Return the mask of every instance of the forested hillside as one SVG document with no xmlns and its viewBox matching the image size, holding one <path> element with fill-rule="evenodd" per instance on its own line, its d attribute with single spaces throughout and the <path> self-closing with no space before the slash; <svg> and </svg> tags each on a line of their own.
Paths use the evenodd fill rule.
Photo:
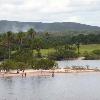
<svg viewBox="0 0 100 100">
<path fill-rule="evenodd" d="M 35 22 L 25 22 L 11 21 L 2 20 L 1 22 L 0 20 L 0 32 L 4 32 L 11 31 L 15 32 L 22 31 L 26 31 L 31 28 L 34 28 L 36 31 L 41 32 L 46 32 L 44 31 L 53 32 L 63 32 L 61 33 L 68 32 L 69 30 L 72 31 L 70 30 L 78 31 L 93 30 L 91 31 L 96 30 L 100 30 L 100 27 L 87 25 L 78 23 L 70 22 L 61 22 L 49 23 Z"/>
</svg>

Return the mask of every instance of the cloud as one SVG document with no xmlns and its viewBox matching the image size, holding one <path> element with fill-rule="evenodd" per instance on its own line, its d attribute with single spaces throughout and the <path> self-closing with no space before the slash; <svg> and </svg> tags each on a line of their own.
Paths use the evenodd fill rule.
<svg viewBox="0 0 100 100">
<path fill-rule="evenodd" d="M 56 21 L 65 22 L 77 22 L 89 24 L 95 25 L 99 25 L 100 26 L 99 22 L 100 14 L 100 0 L 0 0 L 0 19 L 3 20 L 9 20 L 26 21 L 34 21 L 51 22 L 58 22 Z"/>
</svg>

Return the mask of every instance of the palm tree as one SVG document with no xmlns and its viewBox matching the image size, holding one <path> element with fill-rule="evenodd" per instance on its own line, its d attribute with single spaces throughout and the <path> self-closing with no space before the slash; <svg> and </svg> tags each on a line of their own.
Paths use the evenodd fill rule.
<svg viewBox="0 0 100 100">
<path fill-rule="evenodd" d="M 45 34 L 46 39 L 48 39 L 50 35 L 47 31 Z"/>
<path fill-rule="evenodd" d="M 1 54 L 0 56 L 3 55 L 3 57 L 4 61 L 8 50 L 5 48 L 7 48 L 5 39 L 6 37 L 6 33 L 2 33 L 4 34 L 0 34 L 0 48 L 1 52 L 0 50 Z"/>
<path fill-rule="evenodd" d="M 41 57 L 41 53 L 40 50 L 41 50 L 43 46 L 43 42 L 41 38 L 35 38 L 32 45 L 33 47 L 37 52 L 37 56 L 40 57 Z"/>
<path fill-rule="evenodd" d="M 17 38 L 19 45 L 19 49 L 20 51 L 22 44 L 23 46 L 23 40 L 25 37 L 25 36 L 24 32 L 21 32 L 21 31 L 17 34 Z"/>
<path fill-rule="evenodd" d="M 28 36 L 29 40 L 28 40 L 31 51 L 33 52 L 33 42 L 36 32 L 34 29 L 30 28 L 27 33 L 28 33 Z"/>
<path fill-rule="evenodd" d="M 34 39 L 34 37 L 36 33 L 37 32 L 33 29 L 31 27 L 28 31 L 28 34 L 31 39 Z"/>
<path fill-rule="evenodd" d="M 78 52 L 78 56 L 80 53 L 80 43 L 78 43 L 80 42 L 76 43 L 76 45 Z"/>
<path fill-rule="evenodd" d="M 10 31 L 9 30 L 6 34 L 6 39 L 8 50 L 8 58 L 10 61 L 11 55 L 11 43 L 13 36 L 12 32 Z"/>
</svg>

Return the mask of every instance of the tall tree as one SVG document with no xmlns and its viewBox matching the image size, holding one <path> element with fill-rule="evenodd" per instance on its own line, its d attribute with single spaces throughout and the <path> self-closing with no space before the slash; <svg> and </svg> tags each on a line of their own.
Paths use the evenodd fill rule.
<svg viewBox="0 0 100 100">
<path fill-rule="evenodd" d="M 28 31 L 28 34 L 31 39 L 34 39 L 34 37 L 36 33 L 36 31 L 32 28 L 31 27 Z"/>
<path fill-rule="evenodd" d="M 11 42 L 13 38 L 13 33 L 10 31 L 9 30 L 6 34 L 6 38 L 8 50 L 8 57 L 10 61 L 11 55 Z"/>
<path fill-rule="evenodd" d="M 37 56 L 40 57 L 41 57 L 41 53 L 40 50 L 41 50 L 43 46 L 43 42 L 41 38 L 34 38 L 33 45 L 32 43 L 33 48 L 37 51 Z"/>
<path fill-rule="evenodd" d="M 77 41 L 76 45 L 78 52 L 78 56 L 80 53 L 80 43 L 78 42 Z"/>
<path fill-rule="evenodd" d="M 47 31 L 45 34 L 46 39 L 48 39 L 50 35 Z"/>
<path fill-rule="evenodd" d="M 23 32 L 19 32 L 17 35 L 17 37 L 19 45 L 19 50 L 20 50 L 23 44 L 23 40 L 25 37 L 25 33 Z"/>
</svg>

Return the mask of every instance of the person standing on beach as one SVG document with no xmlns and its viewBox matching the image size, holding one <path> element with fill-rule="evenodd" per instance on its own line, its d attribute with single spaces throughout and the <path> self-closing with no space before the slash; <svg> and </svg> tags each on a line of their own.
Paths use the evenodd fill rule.
<svg viewBox="0 0 100 100">
<path fill-rule="evenodd" d="M 52 73 L 52 77 L 54 77 L 54 70 Z"/>
<path fill-rule="evenodd" d="M 22 79 L 23 77 L 23 72 L 22 74 Z"/>
<path fill-rule="evenodd" d="M 22 79 L 24 75 L 24 70 L 22 70 Z"/>
<path fill-rule="evenodd" d="M 2 73 L 3 79 L 4 77 L 4 73 Z"/>
<path fill-rule="evenodd" d="M 19 74 L 19 69 L 17 69 L 17 74 Z"/>
<path fill-rule="evenodd" d="M 25 72 L 25 76 L 26 78 L 26 74 Z"/>
</svg>

